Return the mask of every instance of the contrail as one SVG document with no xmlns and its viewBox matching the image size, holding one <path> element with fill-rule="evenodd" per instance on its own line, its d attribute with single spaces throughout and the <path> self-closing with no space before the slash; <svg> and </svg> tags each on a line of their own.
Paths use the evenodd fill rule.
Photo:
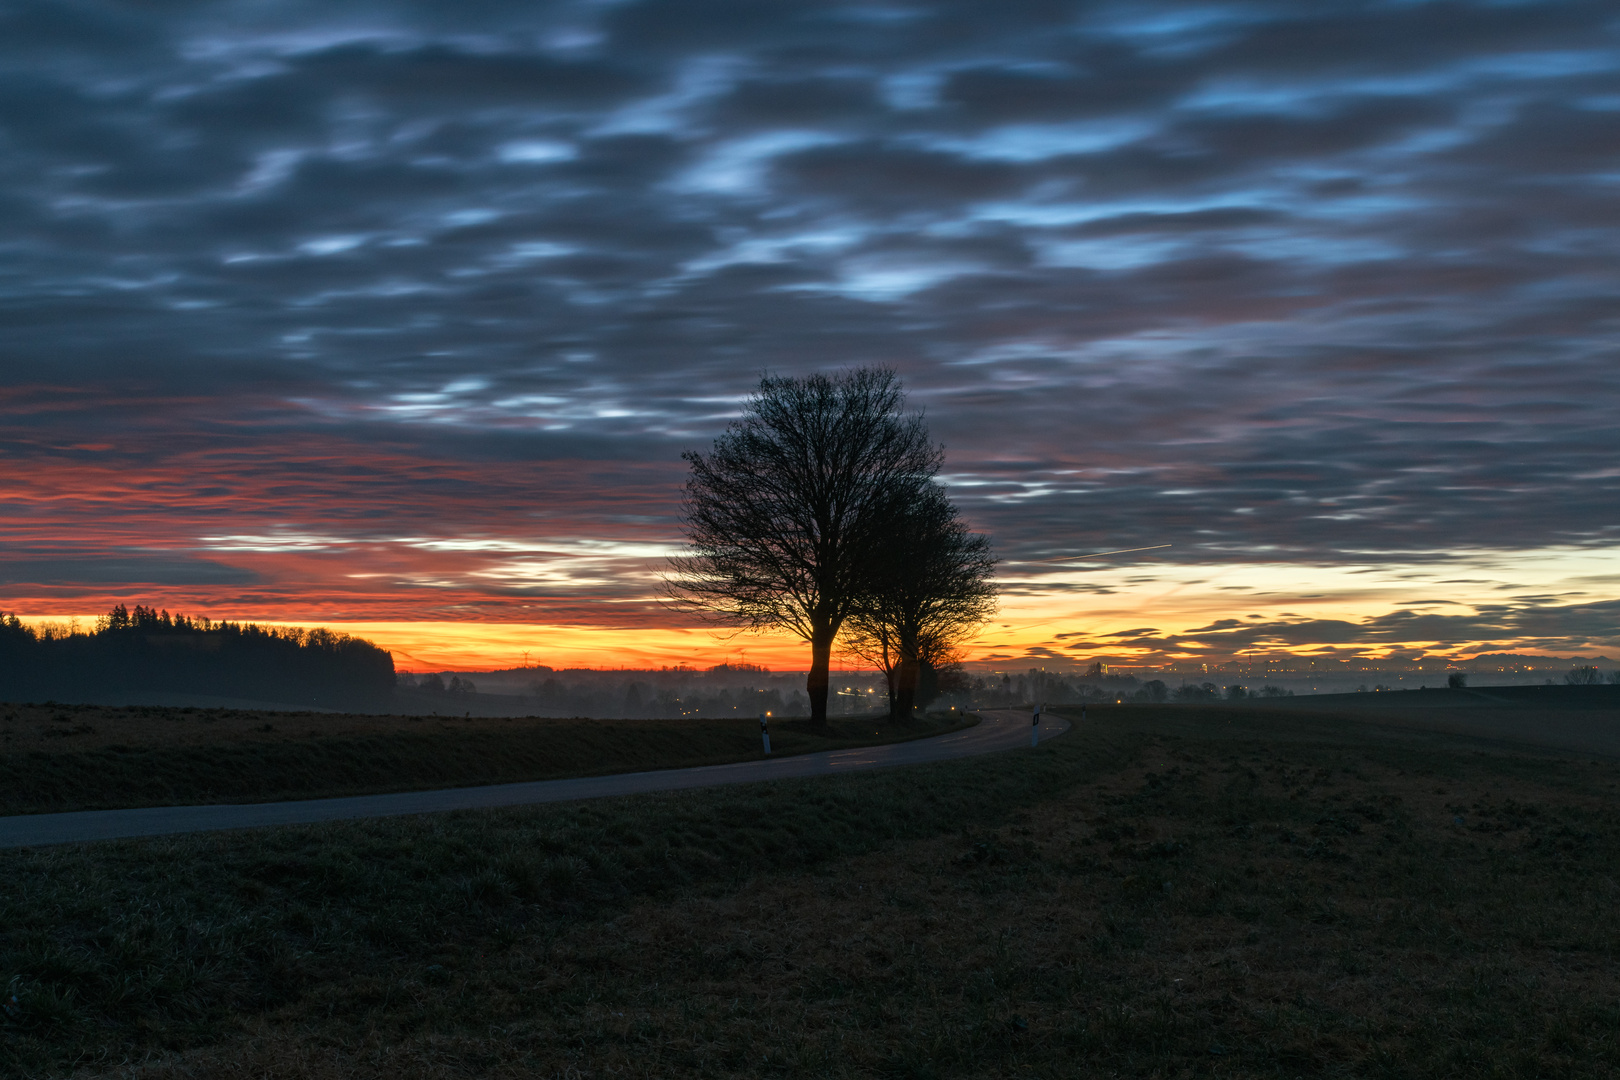
<svg viewBox="0 0 1620 1080">
<path fill-rule="evenodd" d="M 1150 550 L 1154 550 L 1172 547 L 1172 543 L 1131 549 L 1124 549 L 1074 556 L 1069 556 L 1037 561 L 1043 563 L 1049 563 L 1105 556 L 1109 555 Z"/>
</svg>

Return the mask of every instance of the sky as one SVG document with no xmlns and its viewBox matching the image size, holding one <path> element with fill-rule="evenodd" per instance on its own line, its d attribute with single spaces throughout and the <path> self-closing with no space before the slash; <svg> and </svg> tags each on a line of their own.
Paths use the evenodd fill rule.
<svg viewBox="0 0 1620 1080">
<path fill-rule="evenodd" d="M 1591 655 L 1620 649 L 1620 363 L 1620 11 L 1611 3 L 873 3 L 737 2 L 105 3 L 56 0 L 0 7 L 0 608 L 32 617 L 87 618 L 121 600 L 207 615 L 348 628 L 393 649 L 400 668 L 807 662 L 792 639 L 721 634 L 659 604 L 659 572 L 680 545 L 681 451 L 708 447 L 764 373 L 795 375 L 869 363 L 894 366 L 947 454 L 944 476 L 965 516 L 995 543 L 1003 610 L 968 654 L 988 664 L 1189 663 L 1272 654 L 1391 659 L 1501 651 Z M 1065 557 L 1166 543 L 1171 547 L 1074 563 Z"/>
</svg>

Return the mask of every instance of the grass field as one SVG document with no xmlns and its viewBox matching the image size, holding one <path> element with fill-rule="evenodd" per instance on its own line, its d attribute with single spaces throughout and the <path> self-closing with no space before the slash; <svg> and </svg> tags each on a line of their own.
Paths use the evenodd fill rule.
<svg viewBox="0 0 1620 1080">
<path fill-rule="evenodd" d="M 0 1068 L 10 1074 L 166 1077 L 690 1076 L 969 1077 L 1151 1076 L 1608 1077 L 1620 1070 L 1618 771 L 1614 762 L 1281 713 L 1144 706 L 1090 709 L 1087 727 L 1031 750 L 888 772 L 581 804 L 0 854 L 0 972 L 19 999 L 3 1020 Z"/>
<path fill-rule="evenodd" d="M 0 705 L 0 814 L 203 803 L 269 801 L 532 780 L 722 763 L 763 757 L 756 719 L 595 721 L 524 718 L 458 718 L 142 707 Z M 961 715 L 940 714 L 903 725 L 867 718 L 836 718 L 821 732 L 801 720 L 771 720 L 773 753 L 783 755 L 907 740 L 954 730 L 970 722 Z"/>
</svg>

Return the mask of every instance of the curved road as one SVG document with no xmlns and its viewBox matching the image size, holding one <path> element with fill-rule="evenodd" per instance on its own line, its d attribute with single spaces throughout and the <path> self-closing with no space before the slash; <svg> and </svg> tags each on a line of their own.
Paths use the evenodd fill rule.
<svg viewBox="0 0 1620 1080">
<path fill-rule="evenodd" d="M 376 795 L 269 803 L 160 807 L 0 817 L 0 849 L 185 833 L 514 806 L 848 773 L 859 770 L 920 764 L 1028 746 L 1032 716 L 1027 710 L 983 710 L 981 724 L 958 732 L 910 742 L 703 767 Z M 1069 730 L 1068 721 L 1046 714 L 1039 731 L 1043 740 Z"/>
</svg>

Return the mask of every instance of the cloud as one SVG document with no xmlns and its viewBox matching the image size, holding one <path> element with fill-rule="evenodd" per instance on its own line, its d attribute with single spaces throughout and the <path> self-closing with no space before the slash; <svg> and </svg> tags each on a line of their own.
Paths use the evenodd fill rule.
<svg viewBox="0 0 1620 1080">
<path fill-rule="evenodd" d="M 9 555 L 0 560 L 0 585 L 32 584 L 50 586 L 79 585 L 103 588 L 109 585 L 127 586 L 182 586 L 215 585 L 238 586 L 256 583 L 260 579 L 253 571 L 207 559 L 166 557 L 127 553 L 111 550 L 53 558 Z"/>
<path fill-rule="evenodd" d="M 1481 605 L 1478 609 L 1459 613 L 1402 609 L 1359 620 L 1296 618 L 1221 619 L 1171 634 L 1154 627 L 1125 629 L 1089 638 L 1065 633 L 1062 647 L 1077 657 L 1123 649 L 1137 650 L 1148 658 L 1186 654 L 1194 649 L 1215 659 L 1307 649 L 1316 656 L 1451 656 L 1494 651 L 1494 642 L 1516 641 L 1525 652 L 1567 652 L 1612 645 L 1620 639 L 1620 602 L 1555 604 L 1521 601 L 1509 604 Z"/>
<path fill-rule="evenodd" d="M 81 565 L 86 589 L 147 573 L 126 552 L 147 535 L 167 560 L 207 535 L 310 531 L 341 536 L 370 575 L 341 584 L 344 609 L 406 610 L 430 592 L 449 610 L 502 610 L 529 586 L 515 571 L 447 552 L 399 555 L 388 538 L 417 535 L 667 542 L 678 536 L 679 452 L 714 437 L 759 374 L 892 362 L 946 443 L 957 497 L 1010 561 L 1176 540 L 1172 558 L 1350 565 L 1376 556 L 1439 562 L 1460 545 L 1527 551 L 1553 544 L 1612 546 L 1619 525 L 1613 312 L 1620 219 L 1612 199 L 1620 43 L 1608 5 L 1159 5 L 1150 10 L 921 4 L 898 9 L 636 1 L 462 6 L 230 5 L 217 9 L 26 5 L 0 15 L 0 389 L 13 422 L 1 447 L 10 478 L 0 543 L 74 535 L 74 544 L 14 571 L 58 591 Z M 321 555 L 280 552 L 234 570 L 266 605 L 336 587 Z M 592 569 L 604 598 L 644 596 L 639 572 Z M 1381 623 L 1277 632 L 1382 640 Z M 1011 595 L 1077 590 L 1008 573 Z M 1500 632 L 1552 634 L 1518 614 Z"/>
</svg>

